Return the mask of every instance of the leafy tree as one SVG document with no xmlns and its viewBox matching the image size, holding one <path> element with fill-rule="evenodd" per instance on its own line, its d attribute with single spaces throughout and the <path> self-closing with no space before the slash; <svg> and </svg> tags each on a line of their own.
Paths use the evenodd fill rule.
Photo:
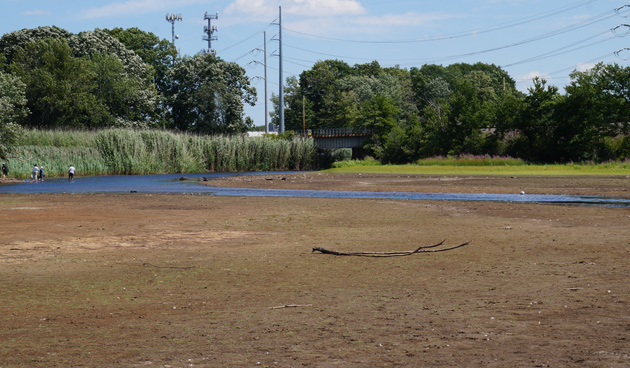
<svg viewBox="0 0 630 368">
<path fill-rule="evenodd" d="M 355 64 L 353 68 L 356 72 L 357 75 L 369 77 L 377 77 L 383 73 L 380 65 L 377 60 L 372 62 L 363 64 Z"/>
<path fill-rule="evenodd" d="M 555 140 L 557 125 L 554 115 L 562 96 L 558 92 L 558 88 L 554 86 L 548 86 L 546 80 L 537 77 L 533 81 L 533 86 L 528 89 L 529 93 L 524 99 L 522 105 L 517 108 L 514 104 L 512 107 L 517 115 L 512 120 L 512 126 L 519 134 L 509 142 L 508 153 L 514 156 L 540 161 L 552 161 L 557 155 L 558 146 Z"/>
<path fill-rule="evenodd" d="M 414 124 L 409 125 L 404 128 L 399 125 L 392 128 L 385 141 L 383 149 L 383 161 L 388 163 L 399 164 L 409 163 L 415 161 L 421 157 L 422 149 L 425 143 L 425 134 L 416 121 Z"/>
<path fill-rule="evenodd" d="M 72 52 L 65 39 L 44 39 L 32 43 L 28 43 L 17 49 L 9 69 L 26 84 L 26 96 L 28 100 L 27 106 L 32 113 L 24 124 L 39 128 L 55 128 L 64 126 L 78 128 L 88 128 L 101 127 L 112 123 L 112 119 L 104 105 L 91 93 L 96 75 L 89 61 L 73 57 Z"/>
<path fill-rule="evenodd" d="M 167 88 L 168 80 L 167 78 L 174 61 L 177 56 L 177 49 L 171 42 L 165 39 L 161 39 L 151 32 L 146 32 L 134 27 L 129 29 L 115 28 L 111 30 L 105 29 L 103 31 L 119 40 L 127 49 L 131 50 L 142 59 L 145 63 L 153 68 L 153 77 L 157 87 L 160 92 L 164 92 Z"/>
<path fill-rule="evenodd" d="M 507 152 L 507 142 L 514 140 L 514 137 L 519 134 L 518 129 L 518 124 L 520 124 L 520 118 L 526 105 L 523 97 L 519 94 L 509 92 L 497 101 L 494 107 L 491 118 L 491 122 L 490 126 L 494 129 L 493 135 L 493 139 L 486 142 L 485 149 L 486 153 L 494 155 L 509 153 L 514 156 L 525 158 L 525 156 L 516 155 L 512 152 Z"/>
<path fill-rule="evenodd" d="M 284 88 L 284 97 L 283 99 L 285 107 L 284 113 L 285 127 L 286 131 L 293 131 L 302 132 L 304 125 L 310 129 L 314 120 L 314 113 L 312 109 L 312 103 L 303 96 L 298 79 L 294 76 L 288 76 Z M 272 107 L 270 114 L 270 121 L 277 126 L 279 125 L 279 96 L 273 92 L 271 97 Z M 305 113 L 305 121 L 303 125 L 303 109 Z"/>
<path fill-rule="evenodd" d="M 173 43 L 165 39 L 161 39 L 153 33 L 143 31 L 137 28 L 121 29 L 123 28 L 115 28 L 111 30 L 106 29 L 103 31 L 117 39 L 124 44 L 127 49 L 131 50 L 139 56 L 150 69 L 150 76 L 158 92 L 157 96 L 156 111 L 154 115 L 158 121 L 159 125 L 163 126 L 170 123 L 167 118 L 166 94 L 170 84 L 169 75 L 177 55 L 177 49 Z"/>
<path fill-rule="evenodd" d="M 0 49 L 4 55 L 8 64 L 11 63 L 17 50 L 27 44 L 46 39 L 63 39 L 68 40 L 72 35 L 71 33 L 63 29 L 53 26 L 54 27 L 45 26 L 32 29 L 23 29 L 4 34 L 0 39 Z"/>
<path fill-rule="evenodd" d="M 27 123 L 36 126 L 57 126 L 90 127 L 120 125 L 146 126 L 149 119 L 156 116 L 157 94 L 150 69 L 135 52 L 126 48 L 120 41 L 101 30 L 83 32 L 75 35 L 56 27 L 40 27 L 33 29 L 25 29 L 6 34 L 0 40 L 0 47 L 9 65 L 20 70 L 20 77 L 28 83 L 27 94 L 29 106 L 40 105 L 40 109 L 33 109 L 33 114 Z M 45 69 L 42 64 L 36 68 L 25 66 L 25 49 L 30 53 L 36 52 L 31 45 L 36 44 L 40 47 L 46 43 L 52 48 L 51 40 L 64 43 L 68 49 L 62 52 L 62 58 L 57 66 L 51 61 L 47 61 Z M 79 95 L 91 93 L 95 96 L 83 96 L 76 100 L 80 103 L 66 103 L 62 97 L 45 94 L 64 89 L 73 89 Z M 111 94 L 100 89 L 107 78 L 115 78 L 116 82 L 110 82 L 109 86 L 121 93 L 120 97 L 103 101 L 98 99 Z M 102 72 L 108 70 L 103 64 L 106 60 L 103 55 L 108 55 L 110 67 L 114 61 L 123 68 L 116 77 L 112 74 L 100 75 L 96 71 Z M 47 70 L 47 78 L 38 81 L 39 75 L 28 75 L 32 72 L 42 73 Z M 69 79 L 54 87 L 52 81 L 59 80 Z M 118 105 L 107 106 L 106 104 L 118 100 Z M 63 72 L 72 72 L 76 74 L 63 76 Z M 47 88 L 39 90 L 42 84 L 47 84 Z M 122 87 L 132 88 L 123 93 Z M 63 122 L 70 114 L 75 116 Z M 94 85 L 98 76 L 98 86 Z M 63 90 L 57 94 L 64 95 Z M 72 111 L 75 105 L 77 111 Z M 72 77 L 76 79 L 74 85 Z M 51 111 L 45 113 L 46 108 Z M 85 107 L 91 104 L 92 108 Z M 67 112 L 60 113 L 61 109 Z"/>
<path fill-rule="evenodd" d="M 122 126 L 145 127 L 152 125 L 148 118 L 153 115 L 155 106 L 152 92 L 152 88 L 146 89 L 144 83 L 137 78 L 131 77 L 127 74 L 121 61 L 113 55 L 107 54 L 94 54 L 90 59 L 95 75 L 94 85 L 92 89 L 92 93 L 100 103 L 106 106 L 108 111 L 116 121 L 113 125 Z"/>
<path fill-rule="evenodd" d="M 236 64 L 223 61 L 210 54 L 206 55 L 199 54 L 192 57 L 185 57 L 175 65 L 171 77 L 173 82 L 169 92 L 171 109 L 174 127 L 181 130 L 191 131 L 201 133 L 225 134 L 245 132 L 252 120 L 244 120 L 243 104 L 247 103 L 251 105 L 256 101 L 256 90 L 250 86 L 249 81 L 245 74 L 245 70 Z"/>
<path fill-rule="evenodd" d="M 7 159 L 9 154 L 13 152 L 20 132 L 20 127 L 18 123 L 27 116 L 29 111 L 26 106 L 25 90 L 26 86 L 19 78 L 7 73 L 0 72 L 0 159 Z"/>
<path fill-rule="evenodd" d="M 627 84 L 630 79 L 630 67 L 621 67 L 616 64 L 605 65 L 600 63 L 591 69 L 583 72 L 575 71 L 571 74 L 572 82 L 565 87 L 566 97 L 558 109 L 557 117 L 558 127 L 556 134 L 557 144 L 563 148 L 559 159 L 576 161 L 589 160 L 605 160 L 613 157 L 606 157 L 605 139 L 623 134 L 628 134 L 630 130 L 630 109 L 629 100 L 630 94 Z"/>
<path fill-rule="evenodd" d="M 344 104 L 340 104 L 342 93 L 337 87 L 337 81 L 346 76 L 354 74 L 353 70 L 349 65 L 344 62 L 336 60 L 318 61 L 311 70 L 305 71 L 300 75 L 300 89 L 305 98 L 310 102 L 309 106 L 313 113 L 317 118 L 313 120 L 309 120 L 307 128 L 317 128 L 340 127 L 348 126 L 348 123 L 338 117 L 345 115 L 339 113 L 345 109 Z"/>
<path fill-rule="evenodd" d="M 390 98 L 385 97 L 381 95 L 376 95 L 373 99 L 365 101 L 359 106 L 359 115 L 357 119 L 356 127 L 369 130 L 372 132 L 371 140 L 364 148 L 377 159 L 381 159 L 383 156 L 384 145 L 387 140 L 388 136 L 392 130 L 397 124 L 400 112 L 396 106 L 395 101 Z"/>
</svg>

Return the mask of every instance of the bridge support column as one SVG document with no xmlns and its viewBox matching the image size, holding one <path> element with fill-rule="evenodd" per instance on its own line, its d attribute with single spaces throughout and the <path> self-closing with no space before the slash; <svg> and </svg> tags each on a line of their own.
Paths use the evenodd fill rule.
<svg viewBox="0 0 630 368">
<path fill-rule="evenodd" d="M 365 152 L 363 148 L 361 147 L 353 147 L 352 150 L 352 160 L 360 160 L 364 158 L 365 156 Z"/>
</svg>

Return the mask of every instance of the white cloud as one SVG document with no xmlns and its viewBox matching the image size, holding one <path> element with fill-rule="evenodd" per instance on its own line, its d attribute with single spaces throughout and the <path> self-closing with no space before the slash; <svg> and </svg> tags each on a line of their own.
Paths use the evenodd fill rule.
<svg viewBox="0 0 630 368">
<path fill-rule="evenodd" d="M 587 71 L 591 69 L 597 65 L 594 63 L 579 63 L 578 65 L 577 63 L 576 69 L 581 72 Z"/>
<path fill-rule="evenodd" d="M 517 82 L 531 81 L 535 78 L 538 77 L 541 79 L 549 80 L 551 79 L 551 75 L 547 73 L 542 73 L 535 71 L 533 71 L 528 73 L 517 76 L 516 79 Z"/>
<path fill-rule="evenodd" d="M 28 16 L 35 15 L 48 15 L 52 13 L 49 11 L 42 10 L 38 9 L 34 9 L 34 10 L 23 12 L 20 14 Z"/>
<path fill-rule="evenodd" d="M 348 15 L 358 15 L 367 13 L 365 9 L 357 0 L 289 0 L 281 2 L 277 0 L 236 0 L 226 8 L 226 14 L 245 14 L 261 16 L 265 17 L 277 15 L 279 6 L 282 6 L 282 13 L 288 15 L 310 17 Z"/>
</svg>

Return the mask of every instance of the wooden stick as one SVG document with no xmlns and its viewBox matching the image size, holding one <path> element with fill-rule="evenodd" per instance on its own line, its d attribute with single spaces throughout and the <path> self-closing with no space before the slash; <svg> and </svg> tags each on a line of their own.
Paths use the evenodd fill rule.
<svg viewBox="0 0 630 368">
<path fill-rule="evenodd" d="M 312 252 L 318 251 L 324 254 L 328 254 L 340 256 L 352 256 L 375 257 L 385 257 L 408 256 L 413 254 L 420 253 L 440 252 L 447 251 L 459 248 L 464 246 L 470 243 L 470 241 L 454 246 L 445 248 L 428 250 L 428 248 L 434 248 L 442 245 L 444 241 L 433 245 L 425 246 L 421 246 L 415 250 L 407 251 L 381 252 L 355 252 L 343 251 L 329 250 L 322 247 L 316 247 L 312 248 Z"/>
<path fill-rule="evenodd" d="M 181 267 L 175 266 L 160 266 L 152 264 L 153 263 L 145 262 L 144 260 L 137 258 L 133 258 L 141 262 L 143 266 L 150 266 L 158 268 L 162 268 L 179 269 L 192 269 L 196 267 L 194 266 L 185 266 Z"/>
<path fill-rule="evenodd" d="M 309 307 L 313 305 L 311 304 L 302 305 L 296 304 L 286 304 L 288 305 L 284 305 L 272 307 L 268 308 L 270 309 L 274 309 L 287 308 L 304 307 Z"/>
</svg>

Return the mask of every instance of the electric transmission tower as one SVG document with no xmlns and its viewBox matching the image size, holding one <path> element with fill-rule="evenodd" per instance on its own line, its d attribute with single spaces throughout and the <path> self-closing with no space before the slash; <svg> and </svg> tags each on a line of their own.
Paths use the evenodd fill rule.
<svg viewBox="0 0 630 368">
<path fill-rule="evenodd" d="M 214 41 L 218 41 L 218 37 L 213 34 L 218 31 L 217 27 L 211 25 L 211 20 L 215 20 L 218 19 L 218 12 L 214 15 L 210 15 L 206 12 L 204 16 L 204 20 L 207 20 L 208 24 L 207 26 L 204 26 L 204 33 L 207 35 L 203 37 L 203 40 L 208 42 L 208 47 L 205 53 L 210 53 L 216 56 L 216 49 L 212 49 L 211 42 Z"/>
</svg>

